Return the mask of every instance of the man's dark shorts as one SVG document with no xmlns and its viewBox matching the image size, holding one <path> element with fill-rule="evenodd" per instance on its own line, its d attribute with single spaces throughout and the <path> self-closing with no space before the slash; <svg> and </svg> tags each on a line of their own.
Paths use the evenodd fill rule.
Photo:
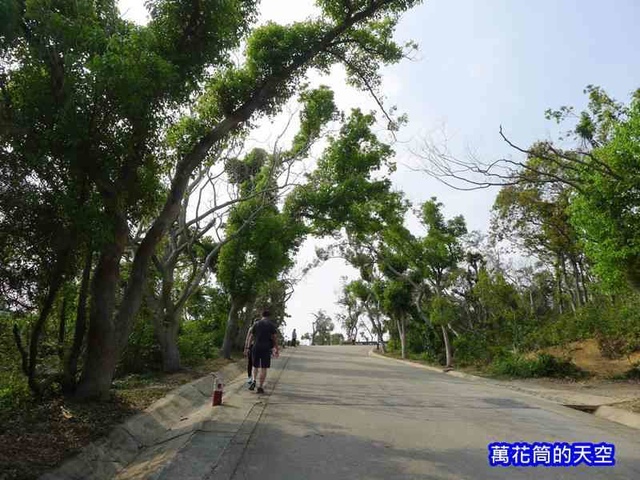
<svg viewBox="0 0 640 480">
<path fill-rule="evenodd" d="M 256 368 L 270 368 L 271 360 L 271 348 L 265 348 L 257 345 L 253 347 L 252 353 L 253 365 Z"/>
</svg>

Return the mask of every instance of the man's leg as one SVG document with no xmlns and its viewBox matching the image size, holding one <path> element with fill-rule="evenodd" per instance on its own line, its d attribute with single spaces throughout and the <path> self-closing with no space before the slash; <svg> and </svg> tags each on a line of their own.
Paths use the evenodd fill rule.
<svg viewBox="0 0 640 480">
<path fill-rule="evenodd" d="M 259 371 L 259 377 L 258 379 L 259 383 L 259 387 L 263 387 L 264 384 L 267 376 L 267 373 L 268 369 L 266 368 L 261 368 Z"/>
<path fill-rule="evenodd" d="M 271 350 L 266 351 L 261 353 L 260 358 L 260 365 L 261 367 L 258 373 L 258 379 L 259 385 L 256 393 L 264 393 L 264 388 L 263 388 L 267 375 L 267 371 L 270 366 L 271 356 Z"/>
<path fill-rule="evenodd" d="M 259 367 L 258 368 L 259 362 L 259 358 L 254 350 L 251 354 L 253 366 L 252 371 L 252 381 L 251 381 L 249 386 L 249 390 L 254 390 L 256 386 L 256 380 L 258 375 Z"/>
</svg>

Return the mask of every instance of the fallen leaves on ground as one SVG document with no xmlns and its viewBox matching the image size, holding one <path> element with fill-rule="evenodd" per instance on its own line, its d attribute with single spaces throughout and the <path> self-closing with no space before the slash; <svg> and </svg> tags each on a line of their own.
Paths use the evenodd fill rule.
<svg viewBox="0 0 640 480">
<path fill-rule="evenodd" d="M 174 389 L 184 384 L 202 377 L 233 362 L 225 359 L 212 359 L 195 367 L 172 374 L 155 373 L 140 375 L 132 375 L 116 380 L 111 400 L 107 402 L 76 402 L 60 397 L 31 403 L 18 411 L 0 412 L 0 480 L 33 480 L 50 470 L 91 442 L 109 433 L 111 429 L 133 415 L 142 411 Z"/>
</svg>

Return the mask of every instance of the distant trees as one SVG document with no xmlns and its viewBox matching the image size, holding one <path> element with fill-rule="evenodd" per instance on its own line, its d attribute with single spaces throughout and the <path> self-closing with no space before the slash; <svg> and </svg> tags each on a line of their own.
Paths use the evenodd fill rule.
<svg viewBox="0 0 640 480">
<path fill-rule="evenodd" d="M 312 322 L 311 345 L 327 345 L 331 344 L 332 333 L 335 328 L 332 318 L 323 310 L 318 310 L 317 312 L 312 314 L 315 320 Z"/>
<path fill-rule="evenodd" d="M 404 357 L 417 354 L 450 367 L 454 362 L 485 364 L 507 361 L 525 351 L 585 338 L 596 338 L 604 355 L 622 355 L 640 349 L 640 316 L 630 313 L 638 302 L 636 248 L 639 201 L 640 129 L 640 94 L 636 93 L 628 105 L 619 104 L 598 87 L 588 87 L 589 106 L 577 116 L 570 106 L 547 112 L 547 117 L 560 121 L 575 119 L 574 129 L 563 136 L 564 144 L 573 139 L 576 148 L 561 148 L 548 141 L 537 142 L 529 148 L 518 147 L 503 134 L 503 138 L 525 157 L 521 160 L 503 160 L 486 165 L 454 159 L 433 148 L 424 152 L 425 168 L 428 173 L 461 188 L 500 187 L 493 209 L 489 236 L 467 231 L 463 217 L 444 219 L 443 205 L 433 198 L 415 210 L 426 232 L 420 237 L 404 228 L 404 209 L 398 209 L 395 219 L 374 232 L 349 236 L 347 244 L 334 247 L 360 274 L 360 278 L 345 285 L 340 302 L 344 327 L 348 333 L 354 328 L 353 311 L 363 312 L 363 325 L 390 335 L 390 346 Z M 504 250 L 530 260 L 517 267 L 500 258 Z"/>
</svg>

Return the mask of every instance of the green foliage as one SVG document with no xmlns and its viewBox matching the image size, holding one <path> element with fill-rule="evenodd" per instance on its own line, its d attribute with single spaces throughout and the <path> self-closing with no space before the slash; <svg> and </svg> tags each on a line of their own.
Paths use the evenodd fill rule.
<svg viewBox="0 0 640 480">
<path fill-rule="evenodd" d="M 619 358 L 630 354 L 640 350 L 640 300 L 638 296 L 634 295 L 629 300 L 619 301 L 600 309 L 600 314 L 594 329 L 595 337 L 598 343 L 601 353 L 608 358 Z"/>
<path fill-rule="evenodd" d="M 229 236 L 237 235 L 220 249 L 217 267 L 217 278 L 226 291 L 237 299 L 247 299 L 254 294 L 261 285 L 276 279 L 278 275 L 292 265 L 291 255 L 295 252 L 304 231 L 302 225 L 279 211 L 275 204 L 276 196 L 271 192 L 266 192 L 262 195 L 254 195 L 254 198 L 235 205 L 229 216 L 226 229 Z M 237 164 L 233 178 L 241 182 L 241 189 L 247 195 L 273 187 L 273 179 L 274 159 L 261 150 L 254 150 L 242 162 Z"/>
<path fill-rule="evenodd" d="M 18 373 L 8 376 L 3 373 L 0 376 L 0 418 L 4 419 L 9 415 L 17 411 L 21 410 L 32 402 L 31 392 L 26 380 L 22 374 Z"/>
<path fill-rule="evenodd" d="M 505 351 L 506 347 L 496 343 L 491 342 L 487 337 L 484 332 L 473 332 L 460 337 L 455 338 L 453 341 L 456 363 L 461 366 L 467 366 L 472 365 L 485 366 L 491 363 L 497 358 L 503 356 Z"/>
<path fill-rule="evenodd" d="M 220 345 L 222 344 L 223 329 L 207 320 L 186 320 L 182 325 L 178 340 L 178 344 L 181 360 L 184 364 L 190 366 L 199 364 L 208 359 L 217 358 Z"/>
<path fill-rule="evenodd" d="M 431 322 L 435 325 L 447 325 L 454 321 L 457 317 L 457 313 L 455 305 L 449 298 L 441 296 L 436 296 L 431 300 L 430 315 Z"/>
<path fill-rule="evenodd" d="M 463 216 L 458 216 L 446 221 L 442 212 L 443 205 L 433 197 L 421 206 L 421 221 L 428 230 L 427 235 L 418 241 L 421 255 L 419 259 L 423 266 L 424 274 L 435 289 L 437 294 L 440 295 L 451 279 L 452 274 L 464 256 L 461 242 L 462 236 L 467 233 L 466 225 Z"/>
<path fill-rule="evenodd" d="M 20 368 L 20 362 L 17 349 L 12 336 L 12 327 L 14 322 L 21 324 L 26 323 L 26 319 L 21 320 L 14 318 L 0 310 L 0 420 L 6 419 L 5 414 L 11 414 L 22 407 L 30 401 L 30 393 L 27 381 Z"/>
<path fill-rule="evenodd" d="M 640 99 L 634 99 L 622 117 L 607 114 L 603 120 L 608 133 L 607 142 L 594 149 L 592 153 L 606 168 L 586 168 L 581 171 L 582 189 L 573 201 L 571 207 L 572 219 L 576 226 L 585 232 L 585 247 L 588 254 L 595 262 L 596 273 L 611 287 L 616 288 L 627 282 L 636 288 L 640 288 L 640 189 L 640 165 L 638 161 L 640 157 Z"/>
<path fill-rule="evenodd" d="M 129 337 L 125 350 L 121 356 L 117 371 L 116 376 L 120 377 L 132 373 L 143 373 L 149 371 L 155 371 L 161 369 L 161 354 L 159 345 L 157 341 L 153 327 L 148 317 L 145 321 L 143 316 L 143 320 L 137 322 Z"/>
<path fill-rule="evenodd" d="M 543 377 L 554 378 L 583 378 L 586 374 L 569 360 L 564 359 L 560 359 L 548 354 L 538 354 L 536 358 L 531 359 L 515 354 L 506 354 L 500 358 L 496 359 L 491 367 L 492 374 L 517 378 L 539 378 Z"/>
<path fill-rule="evenodd" d="M 249 31 L 249 27 L 255 20 L 257 16 L 255 0 L 217 0 L 205 2 L 185 2 L 177 0 L 151 0 L 146 2 L 151 18 L 149 29 L 152 33 L 156 49 L 182 72 L 188 82 L 195 83 L 203 73 L 202 66 L 224 64 L 228 61 L 225 52 L 239 45 L 239 39 L 244 38 Z"/>
<path fill-rule="evenodd" d="M 182 349 L 180 342 L 182 337 L 190 335 L 196 337 L 184 342 L 193 344 L 201 341 L 201 345 L 193 347 L 201 351 L 207 351 L 206 355 L 214 355 L 213 350 L 209 351 L 210 345 L 218 346 L 222 345 L 229 307 L 229 298 L 221 288 L 201 287 L 188 301 L 185 309 L 187 319 L 185 323 L 190 323 L 189 328 L 179 330 L 179 345 L 181 349 L 181 356 L 190 354 Z"/>
<path fill-rule="evenodd" d="M 332 318 L 322 310 L 320 310 L 312 315 L 316 318 L 313 323 L 313 331 L 311 339 L 313 345 L 329 345 L 331 342 L 332 333 L 335 327 Z"/>
<path fill-rule="evenodd" d="M 384 291 L 382 298 L 382 308 L 389 316 L 395 319 L 401 318 L 406 316 L 413 310 L 413 302 L 411 285 L 407 282 L 396 280 L 391 280 L 385 284 Z"/>
<path fill-rule="evenodd" d="M 392 151 L 389 146 L 379 141 L 371 129 L 375 121 L 374 115 L 366 115 L 356 108 L 340 129 L 339 136 L 330 138 L 329 144 L 318 163 L 318 169 L 307 176 L 307 184 L 296 189 L 287 199 L 285 209 L 293 217 L 307 220 L 313 233 L 317 235 L 329 235 L 344 227 L 350 235 L 363 235 L 378 231 L 404 207 L 400 195 L 391 191 L 391 183 L 389 179 L 373 180 L 372 175 L 384 167 L 392 171 L 394 167 L 391 161 Z"/>
<path fill-rule="evenodd" d="M 543 141 L 538 149 L 540 160 L 545 160 L 547 169 L 551 164 L 553 172 L 545 178 L 546 182 L 556 186 L 561 184 L 572 189 L 568 209 L 571 223 L 579 233 L 584 250 L 593 262 L 593 269 L 604 286 L 610 291 L 616 291 L 627 285 L 640 289 L 640 251 L 638 247 L 638 210 L 640 203 L 637 186 L 640 179 L 637 159 L 640 152 L 640 90 L 634 93 L 628 106 L 614 100 L 601 88 L 589 85 L 584 91 L 589 97 L 588 107 L 578 116 L 578 121 L 568 136 L 577 142 L 576 149 L 563 151 Z M 576 117 L 572 107 L 563 107 L 556 111 L 548 111 L 546 115 L 560 123 Z"/>
<path fill-rule="evenodd" d="M 328 86 L 320 86 L 319 88 L 311 90 L 303 90 L 299 96 L 299 100 L 303 107 L 300 113 L 300 127 L 299 131 L 294 138 L 292 148 L 289 156 L 294 157 L 304 153 L 309 147 L 319 136 L 323 127 L 329 122 L 337 119 L 337 108 L 334 101 L 334 93 Z"/>
</svg>

